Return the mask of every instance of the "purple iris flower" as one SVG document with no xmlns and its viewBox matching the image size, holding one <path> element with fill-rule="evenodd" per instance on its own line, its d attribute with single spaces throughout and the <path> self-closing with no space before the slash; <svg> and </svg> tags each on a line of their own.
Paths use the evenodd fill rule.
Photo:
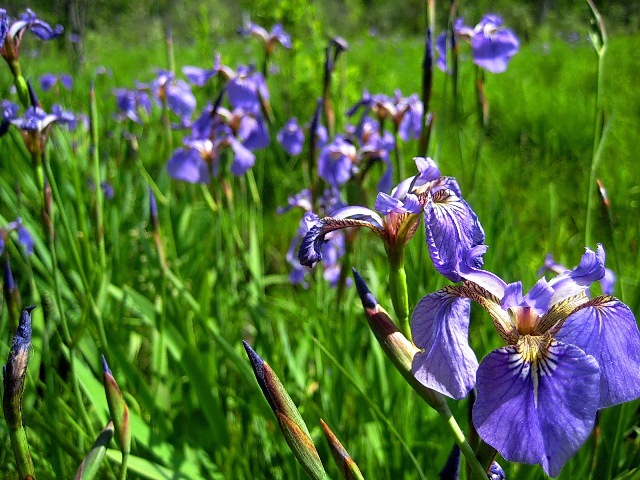
<svg viewBox="0 0 640 480">
<path fill-rule="evenodd" d="M 52 27 L 46 22 L 37 18 L 36 14 L 30 9 L 21 14 L 19 19 L 11 22 L 7 14 L 5 9 L 0 9 L 0 54 L 8 63 L 19 59 L 21 39 L 25 31 L 29 31 L 39 39 L 45 41 L 54 39 L 62 35 L 64 28 L 60 25 Z"/>
<path fill-rule="evenodd" d="M 20 217 L 18 217 L 15 221 L 11 222 L 4 228 L 0 229 L 0 254 L 2 254 L 9 234 L 13 231 L 16 231 L 18 235 L 18 242 L 25 248 L 25 252 L 29 255 L 33 253 L 35 241 L 29 232 L 24 226 Z"/>
<path fill-rule="evenodd" d="M 235 73 L 228 67 L 222 64 L 220 54 L 216 54 L 214 58 L 213 67 L 212 69 L 205 69 L 193 66 L 187 66 L 183 67 L 182 71 L 188 80 L 195 86 L 202 87 L 213 78 L 219 75 L 227 79 L 231 78 Z"/>
<path fill-rule="evenodd" d="M 387 119 L 391 120 L 398 132 L 398 134 L 403 141 L 420 137 L 422 127 L 421 122 L 423 110 L 423 104 L 418 95 L 414 94 L 408 97 L 403 97 L 400 91 L 396 89 L 393 98 L 382 94 L 371 95 L 368 91 L 363 92 L 362 98 L 347 111 L 347 115 L 351 116 L 360 110 L 365 110 L 357 130 L 361 130 L 362 124 L 366 119 L 369 111 L 371 110 L 380 123 Z"/>
<path fill-rule="evenodd" d="M 32 153 L 39 152 L 43 152 L 46 140 L 51 127 L 55 124 L 65 124 L 72 128 L 76 126 L 76 118 L 74 114 L 61 108 L 55 104 L 52 108 L 52 113 L 47 113 L 41 107 L 33 106 L 28 108 L 22 117 L 14 117 L 8 121 L 19 129 L 20 129 L 28 151 Z"/>
<path fill-rule="evenodd" d="M 290 35 L 284 31 L 282 24 L 275 24 L 272 28 L 270 32 L 268 32 L 262 27 L 251 22 L 247 22 L 244 26 L 238 29 L 238 33 L 243 36 L 247 36 L 251 35 L 260 39 L 264 45 L 265 50 L 270 54 L 273 50 L 276 44 L 279 43 L 286 48 L 291 48 L 291 44 Z"/>
<path fill-rule="evenodd" d="M 300 208 L 305 212 L 301 220 L 296 234 L 290 243 L 285 257 L 291 268 L 289 278 L 290 282 L 308 288 L 306 280 L 309 270 L 301 264 L 296 254 L 309 230 L 317 223 L 318 217 L 312 211 L 312 198 L 310 190 L 306 189 L 288 198 L 288 206 L 278 208 L 278 213 L 283 214 L 295 207 Z M 340 278 L 341 268 L 339 261 L 345 251 L 345 240 L 343 232 L 333 232 L 327 236 L 321 248 L 322 252 L 323 278 L 332 286 L 336 286 Z M 344 204 L 335 190 L 327 190 L 319 200 L 321 210 L 328 212 L 333 212 L 342 208 Z"/>
<path fill-rule="evenodd" d="M 138 89 L 150 89 L 155 99 L 161 104 L 166 105 L 168 109 L 180 117 L 184 122 L 190 118 L 196 106 L 196 100 L 188 83 L 182 80 L 176 80 L 172 72 L 161 70 L 156 71 L 156 78 L 150 84 L 140 83 L 137 84 Z"/>
<path fill-rule="evenodd" d="M 506 71 L 509 61 L 519 50 L 519 41 L 515 33 L 510 29 L 504 28 L 502 18 L 495 14 L 486 14 L 474 28 L 464 25 L 462 19 L 457 19 L 454 23 L 454 33 L 457 39 L 461 39 L 470 44 L 472 49 L 473 62 L 480 67 L 492 73 L 501 73 Z M 437 66 L 446 73 L 446 33 L 444 32 L 436 39 L 436 50 L 438 54 Z"/>
<path fill-rule="evenodd" d="M 50 73 L 44 74 L 40 77 L 40 85 L 43 91 L 48 91 L 54 86 L 58 83 L 62 84 L 66 90 L 71 90 L 73 86 L 73 80 L 71 76 L 67 74 L 61 74 L 57 75 L 55 74 Z"/>
<path fill-rule="evenodd" d="M 587 288 L 605 275 L 605 252 L 600 244 L 595 252 L 587 248 L 577 268 L 562 273 L 549 281 L 542 277 L 525 296 L 520 282 L 508 284 L 495 275 L 478 267 L 478 257 L 486 252 L 486 246 L 481 245 L 469 250 L 456 269 L 463 281 L 462 285 L 446 287 L 421 299 L 414 311 L 411 325 L 414 343 L 423 350 L 413 358 L 413 371 L 416 379 L 430 388 L 457 399 L 463 398 L 475 385 L 477 396 L 473 409 L 473 423 L 480 437 L 508 460 L 530 464 L 539 463 L 549 475 L 556 476 L 589 436 L 599 409 L 636 399 L 640 396 L 640 333 L 630 308 L 613 296 L 603 295 L 590 300 L 585 294 Z M 469 299 L 476 301 L 488 312 L 499 334 L 508 345 L 490 352 L 479 364 L 468 343 Z"/>
<path fill-rule="evenodd" d="M 338 188 L 349 180 L 352 176 L 354 165 L 357 160 L 357 150 L 355 145 L 338 134 L 332 142 L 324 146 L 319 156 L 318 163 L 318 173 L 321 178 L 334 188 Z"/>
<path fill-rule="evenodd" d="M 390 196 L 380 191 L 375 202 L 375 209 L 383 215 L 362 206 L 347 206 L 336 211 L 329 216 L 316 220 L 303 240 L 298 253 L 299 260 L 302 265 L 311 266 L 322 258 L 322 246 L 328 233 L 350 227 L 364 227 L 370 229 L 389 246 L 404 245 L 412 238 L 416 231 L 420 220 L 420 215 L 424 210 L 428 239 L 441 236 L 446 231 L 449 241 L 456 241 L 470 248 L 484 241 L 484 234 L 476 216 L 460 197 L 457 183 L 450 177 L 441 177 L 439 170 L 430 158 L 415 157 L 419 174 L 403 181 L 392 190 Z M 465 231 L 473 231 L 477 234 L 471 238 L 465 236 Z M 431 215 L 427 218 L 426 209 L 430 209 Z M 433 262 L 441 260 L 436 257 Z"/>
<path fill-rule="evenodd" d="M 116 105 L 118 112 L 115 116 L 118 121 L 128 119 L 137 123 L 142 123 L 142 120 L 140 116 L 141 112 L 145 117 L 150 114 L 152 106 L 150 98 L 146 92 L 138 90 L 120 89 L 114 89 L 113 94 L 116 100 Z"/>
<path fill-rule="evenodd" d="M 2 136 L 7 132 L 10 125 L 10 121 L 18 116 L 19 109 L 18 105 L 8 100 L 0 100 L 0 108 L 2 116 L 0 123 L 0 136 Z"/>
<path fill-rule="evenodd" d="M 240 108 L 249 111 L 259 111 L 263 102 L 269 101 L 269 93 L 263 74 L 254 70 L 253 66 L 239 66 L 236 71 L 236 75 L 229 79 L 227 86 L 227 95 L 232 108 Z"/>
<path fill-rule="evenodd" d="M 289 155 L 297 155 L 301 153 L 304 145 L 304 133 L 295 117 L 286 122 L 284 126 L 277 134 L 277 140 Z"/>
</svg>

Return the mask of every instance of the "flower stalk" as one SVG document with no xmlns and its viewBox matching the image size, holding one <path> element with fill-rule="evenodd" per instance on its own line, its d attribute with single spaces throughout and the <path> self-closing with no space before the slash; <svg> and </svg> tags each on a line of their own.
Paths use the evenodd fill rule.
<svg viewBox="0 0 640 480">
<path fill-rule="evenodd" d="M 361 276 L 354 270 L 354 277 L 358 293 L 361 299 L 370 328 L 384 351 L 396 368 L 418 395 L 439 414 L 465 458 L 470 468 L 473 478 L 486 479 L 486 469 L 479 461 L 449 408 L 445 397 L 434 390 L 427 388 L 416 379 L 412 372 L 413 357 L 419 352 L 418 348 L 401 333 L 382 306 L 377 301 L 368 288 Z"/>
</svg>

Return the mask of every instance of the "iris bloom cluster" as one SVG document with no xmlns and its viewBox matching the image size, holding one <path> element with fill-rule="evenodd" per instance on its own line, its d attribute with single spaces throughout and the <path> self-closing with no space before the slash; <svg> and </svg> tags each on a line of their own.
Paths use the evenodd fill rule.
<svg viewBox="0 0 640 480">
<path fill-rule="evenodd" d="M 317 215 L 313 213 L 312 194 L 307 188 L 300 192 L 290 197 L 287 206 L 278 208 L 278 213 L 283 214 L 294 208 L 300 208 L 304 213 L 300 221 L 298 229 L 287 250 L 286 259 L 291 267 L 289 278 L 290 282 L 308 288 L 306 280 L 309 270 L 300 263 L 297 253 L 308 232 L 314 227 L 318 219 Z M 324 279 L 332 286 L 336 286 L 340 278 L 341 268 L 339 261 L 345 252 L 345 241 L 344 232 L 334 232 L 326 237 L 321 249 L 323 272 Z M 320 210 L 330 215 L 346 206 L 336 191 L 329 189 L 319 198 Z"/>
<path fill-rule="evenodd" d="M 352 116 L 362 109 L 363 113 L 360 123 L 362 126 L 371 112 L 382 126 L 387 119 L 391 121 L 400 138 L 404 141 L 419 138 L 421 131 L 421 121 L 423 113 L 423 105 L 418 95 L 414 94 L 408 97 L 403 97 L 401 91 L 395 90 L 393 98 L 383 94 L 376 94 L 372 95 L 366 91 L 363 93 L 363 97 L 347 111 L 347 115 Z"/>
<path fill-rule="evenodd" d="M 503 27 L 503 19 L 497 14 L 486 14 L 475 27 L 466 26 L 461 18 L 455 20 L 453 27 L 453 31 L 456 40 L 461 40 L 471 45 L 473 62 L 478 66 L 492 73 L 501 73 L 505 71 L 511 58 L 519 51 L 519 41 L 513 30 Z M 438 54 L 437 65 L 441 70 L 447 72 L 447 32 L 442 32 L 436 40 L 436 50 Z"/>
<path fill-rule="evenodd" d="M 318 175 L 333 188 L 338 189 L 352 178 L 360 174 L 364 175 L 375 163 L 381 161 L 385 166 L 385 171 L 377 188 L 382 191 L 388 191 L 392 184 L 392 176 L 393 172 L 390 161 L 390 153 L 396 145 L 393 136 L 388 132 L 380 132 L 379 124 L 367 117 L 363 123 L 358 127 L 348 129 L 344 135 L 336 135 L 331 142 L 323 146 L 318 159 Z"/>
<path fill-rule="evenodd" d="M 176 79 L 174 73 L 163 70 L 157 70 L 155 79 L 149 83 L 137 82 L 137 89 L 143 91 L 150 91 L 158 105 L 164 106 L 177 115 L 181 120 L 183 124 L 187 124 L 196 107 L 196 100 L 188 83 L 180 79 Z"/>
<path fill-rule="evenodd" d="M 267 125 L 261 113 L 263 102 L 268 99 L 268 91 L 262 75 L 257 75 L 249 68 L 244 68 L 227 82 L 226 88 L 216 102 L 205 107 L 198 118 L 192 124 L 191 135 L 183 140 L 185 147 L 177 148 L 167 165 L 167 170 L 173 178 L 193 183 L 208 183 L 211 175 L 218 176 L 221 153 L 231 148 L 233 155 L 231 171 L 234 175 L 242 175 L 255 164 L 255 157 L 253 151 L 268 146 L 270 141 Z M 221 106 L 223 95 L 227 96 L 231 109 Z"/>
<path fill-rule="evenodd" d="M 463 398 L 475 387 L 477 396 L 473 409 L 473 423 L 480 437 L 509 461 L 540 464 L 549 475 L 555 476 L 585 441 L 593 428 L 597 410 L 638 398 L 640 394 L 640 334 L 634 316 L 629 307 L 613 296 L 606 294 L 590 299 L 585 293 L 591 284 L 605 277 L 605 252 L 600 244 L 596 251 L 587 249 L 576 269 L 564 271 L 549 281 L 542 277 L 527 294 L 523 294 L 522 282 L 507 283 L 492 273 L 481 268 L 486 246 L 479 245 L 473 248 L 459 251 L 456 262 L 441 270 L 450 278 L 463 284 L 444 288 L 422 298 L 414 310 L 411 327 L 415 344 L 422 350 L 413 360 L 413 374 L 425 386 L 456 399 Z M 490 352 L 479 364 L 468 342 L 470 300 L 479 303 L 489 314 L 498 333 L 507 345 Z"/>
</svg>

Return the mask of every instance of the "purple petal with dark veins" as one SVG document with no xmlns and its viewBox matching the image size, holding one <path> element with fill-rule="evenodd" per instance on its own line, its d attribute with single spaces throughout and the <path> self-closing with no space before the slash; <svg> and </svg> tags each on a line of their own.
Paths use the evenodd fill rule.
<svg viewBox="0 0 640 480">
<path fill-rule="evenodd" d="M 603 278 L 605 274 L 605 253 L 601 244 L 598 244 L 596 253 L 587 247 L 582 257 L 580 263 L 575 269 L 562 273 L 549 281 L 549 286 L 555 291 L 550 304 L 555 304 L 565 299 L 579 294 L 585 291 L 594 282 Z"/>
<path fill-rule="evenodd" d="M 455 195 L 453 191 L 444 188 L 431 195 L 425 208 L 425 223 L 427 243 L 430 255 L 436 269 L 443 275 L 454 282 L 460 282 L 462 278 L 457 271 L 458 264 L 463 260 L 465 255 L 468 250 L 484 242 L 484 232 L 475 214 L 464 200 Z"/>
<path fill-rule="evenodd" d="M 600 408 L 606 407 L 629 401 L 640 397 L 640 334 L 635 318 L 629 307 L 614 297 L 602 296 L 589 301 L 568 317 L 556 336 L 558 340 L 578 346 L 596 359 L 601 368 L 600 391 Z"/>
<path fill-rule="evenodd" d="M 558 476 L 562 467 L 577 451 L 592 431 L 599 402 L 599 368 L 595 359 L 575 346 L 553 341 L 546 350 L 541 353 L 536 363 L 526 361 L 513 345 L 495 350 L 482 360 L 477 372 L 477 397 L 473 410 L 473 422 L 480 437 L 509 461 L 533 464 L 539 463 L 550 476 Z"/>
<path fill-rule="evenodd" d="M 456 399 L 464 398 L 474 386 L 478 364 L 475 354 L 468 344 L 468 334 L 470 303 L 468 299 L 462 298 L 447 289 L 443 289 L 437 292 L 427 295 L 420 300 L 412 315 L 411 330 L 414 343 L 423 350 L 415 355 L 412 366 L 413 374 L 418 381 L 429 388 Z"/>
</svg>

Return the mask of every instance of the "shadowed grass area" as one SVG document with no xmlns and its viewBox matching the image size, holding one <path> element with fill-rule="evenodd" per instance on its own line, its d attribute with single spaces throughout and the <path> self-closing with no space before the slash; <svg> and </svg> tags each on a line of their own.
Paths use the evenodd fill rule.
<svg viewBox="0 0 640 480">
<path fill-rule="evenodd" d="M 244 339 L 277 373 L 298 406 L 330 476 L 336 477 L 319 421 L 322 417 L 334 430 L 367 478 L 419 479 L 437 477 L 453 444 L 436 415 L 411 390 L 386 359 L 365 322 L 359 300 L 351 287 L 341 298 L 314 272 L 308 290 L 288 284 L 285 254 L 301 217 L 297 211 L 278 216 L 275 209 L 304 186 L 301 158 L 287 156 L 275 141 L 275 133 L 291 115 L 307 123 L 321 93 L 323 46 L 294 39 L 292 51 L 277 51 L 272 62 L 279 68 L 268 79 L 275 119 L 271 146 L 257 153 L 256 166 L 243 178 L 226 177 L 232 199 L 218 183 L 209 190 L 218 208 L 213 210 L 202 188 L 169 179 L 165 166 L 170 154 L 157 108 L 144 125 L 115 122 L 112 89 L 152 80 L 154 67 L 167 68 L 164 42 L 159 36 L 148 44 L 122 43 L 113 38 L 89 38 L 86 67 L 75 76 L 74 90 L 40 94 L 46 108 L 57 102 L 77 112 L 88 112 L 88 87 L 96 66 L 105 66 L 113 73 L 95 78 L 99 114 L 101 174 L 114 187 L 115 197 L 103 203 L 107 266 L 98 264 L 95 189 L 90 186 L 90 147 L 86 129 L 69 133 L 55 127 L 47 151 L 57 188 L 56 238 L 59 272 L 55 275 L 40 218 L 39 197 L 29 158 L 15 130 L 0 140 L 0 227 L 20 216 L 36 238 L 35 256 L 27 256 L 13 241 L 6 244 L 24 304 L 42 304 L 33 314 L 34 344 L 25 393 L 24 414 L 35 467 L 40 478 L 70 478 L 108 419 L 99 354 L 105 354 L 131 411 L 133 440 L 129 478 L 306 478 L 282 439 L 274 417 L 256 383 L 240 342 Z M 473 67 L 463 61 L 459 79 L 460 109 L 454 113 L 449 76 L 435 73 L 433 107 L 436 118 L 430 152 L 444 174 L 457 177 L 467 200 L 481 219 L 490 249 L 485 257 L 486 267 L 509 282 L 522 279 L 526 290 L 533 285 L 547 252 L 569 268 L 578 263 L 584 248 L 586 201 L 593 140 L 596 59 L 589 43 L 532 42 L 523 47 L 504 74 L 485 77 L 492 122 L 484 136 L 476 114 Z M 617 270 L 616 294 L 639 314 L 640 171 L 635 154 L 640 143 L 637 46 L 638 36 L 611 38 L 605 72 L 606 137 L 598 176 L 607 190 L 613 216 L 611 224 L 604 209 L 597 214 L 593 237 L 605 245 L 608 266 Z M 420 90 L 424 39 L 367 37 L 351 40 L 350 50 L 338 62 L 332 93 L 339 128 L 348 124 L 343 112 L 360 98 L 363 90 L 391 95 L 399 88 L 405 96 Z M 617 442 L 615 436 L 639 428 L 638 401 L 601 412 L 598 441 L 592 436 L 558 478 L 636 478 L 629 471 L 640 463 L 640 443 L 634 435 Z M 359 232 L 351 259 L 383 306 L 392 311 L 386 292 L 388 272 L 382 243 L 369 232 Z M 176 44 L 176 66 L 195 65 L 209 69 L 216 50 L 230 66 L 262 61 L 256 44 L 234 40 L 210 47 Z M 447 283 L 430 263 L 421 227 L 408 249 L 406 264 L 411 309 L 424 295 Z M 502 344 L 485 312 L 473 308 L 470 339 L 479 357 Z M 22 68 L 33 81 L 42 73 L 66 71 L 64 55 L 45 44 L 38 59 L 25 56 Z M 157 185 L 160 231 L 169 269 L 162 269 L 149 218 L 149 178 Z M 546 478 L 538 466 L 509 464 L 498 459 L 510 479 Z M 9 311 L 3 307 L 0 318 L 0 358 L 6 358 L 10 344 Z M 114 478 L 120 454 L 110 449 L 103 477 Z M 14 472 L 12 452 L 0 448 L 0 472 Z M 466 400 L 449 405 L 463 427 L 467 428 Z M 215 99 L 216 88 L 197 92 L 199 107 Z M 407 166 L 418 147 L 411 142 L 401 147 Z M 0 421 L 0 443 L 8 445 L 6 426 Z M 62 334 L 62 314 L 69 326 L 71 343 Z M 63 314 L 53 298 L 56 285 L 60 288 Z M 9 74 L 3 69 L 2 88 L 8 91 Z M 173 146 L 179 146 L 183 132 L 173 132 Z"/>
</svg>

